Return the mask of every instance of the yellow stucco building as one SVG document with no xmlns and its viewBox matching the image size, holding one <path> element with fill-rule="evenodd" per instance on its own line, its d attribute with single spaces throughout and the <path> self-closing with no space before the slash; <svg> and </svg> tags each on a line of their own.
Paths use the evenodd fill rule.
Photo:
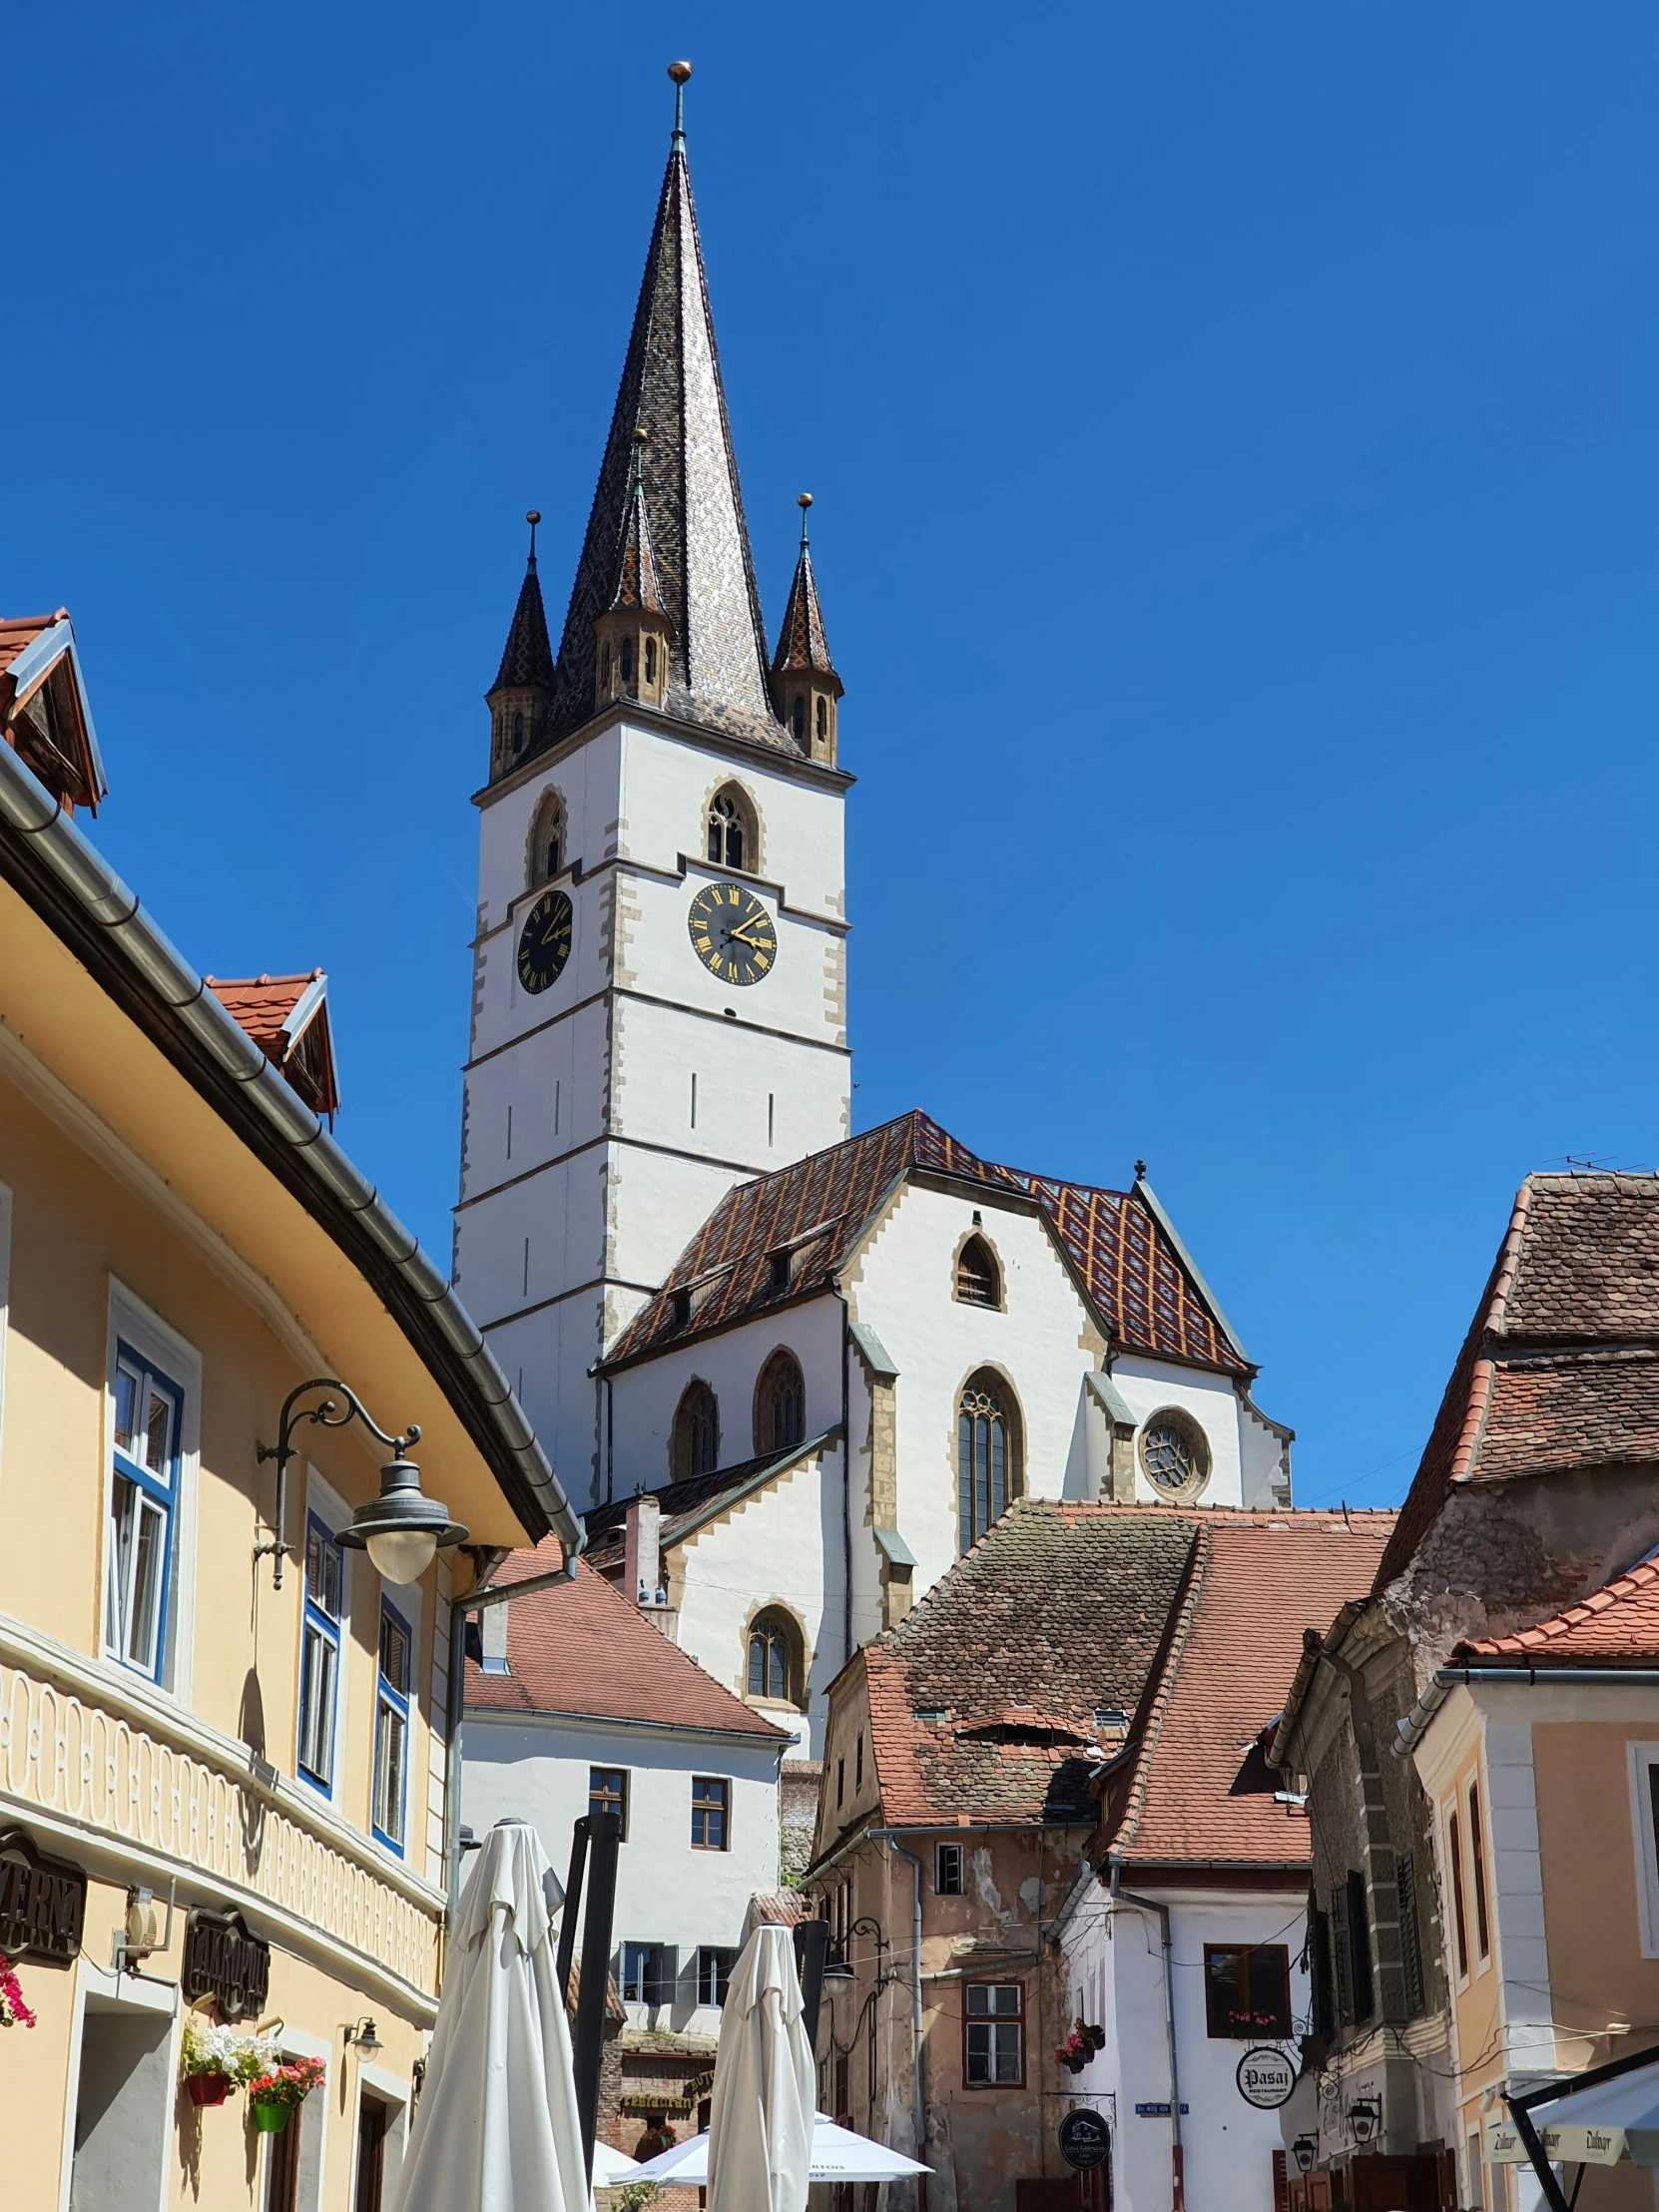
<svg viewBox="0 0 1659 2212">
<path fill-rule="evenodd" d="M 183 962 L 69 817 L 102 797 L 102 776 L 67 616 L 0 628 L 0 1940 L 36 2022 L 0 2030 L 0 2198 L 9 2212 L 377 2211 L 400 2157 L 435 2005 L 456 1838 L 448 1752 L 458 1707 L 451 1601 L 493 1550 L 580 1531 L 497 1367 L 447 1285 L 334 1144 L 304 1096 L 331 1105 L 321 978 L 299 978 L 308 1044 L 276 1023 L 263 1044 Z M 361 1424 L 296 1426 L 279 1531 L 272 1445 L 285 1398 L 311 1378 L 337 1378 L 388 1431 L 418 1423 L 421 1484 L 468 1532 L 407 1585 L 384 1581 L 350 1529 L 393 1453 Z M 181 2040 L 193 2014 L 271 2028 L 285 2055 L 319 2059 L 325 2078 L 278 2134 L 257 2131 L 246 2095 L 199 2107 L 180 2081 Z"/>
</svg>

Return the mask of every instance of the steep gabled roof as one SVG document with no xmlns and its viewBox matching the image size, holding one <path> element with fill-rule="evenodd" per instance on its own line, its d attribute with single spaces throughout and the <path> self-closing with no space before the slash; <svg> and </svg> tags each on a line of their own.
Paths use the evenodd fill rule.
<svg viewBox="0 0 1659 2212">
<path fill-rule="evenodd" d="M 575 1576 L 508 1601 L 507 1674 L 487 1673 L 471 1659 L 466 1664 L 465 1703 L 469 1710 L 598 1718 L 741 1735 L 786 1746 L 792 1738 L 743 1703 L 649 1621 L 585 1561 L 578 1561 Z M 514 1553 L 494 1579 L 498 1584 L 551 1573 L 562 1563 L 558 1539 L 549 1537 L 534 1549 Z"/>
<path fill-rule="evenodd" d="M 1297 1673 L 1305 1627 L 1322 1628 L 1342 1604 L 1368 1591 L 1395 1517 L 1390 1511 L 1338 1514 L 1318 1511 L 1247 1513 L 1215 1509 L 1203 1517 L 1180 1620 L 1130 1757 L 1112 1775 L 1102 1820 L 1107 1844 L 1131 1865 L 1223 1863 L 1271 1868 L 1299 1864 L 1308 1857 L 1308 1819 L 1302 1810 L 1276 1801 L 1285 1779 L 1265 1764 L 1262 1733 L 1280 1714 Z"/>
<path fill-rule="evenodd" d="M 680 1541 L 699 1526 L 763 1485 L 822 1452 L 836 1430 L 808 1439 L 783 1451 L 770 1452 L 713 1472 L 674 1482 L 652 1493 L 660 1508 L 660 1542 L 666 1547 Z M 622 1558 L 628 1500 L 621 1500 L 591 1509 L 584 1517 L 589 1540 L 585 1555 L 601 1571 L 612 1571 Z"/>
<path fill-rule="evenodd" d="M 37 617 L 0 619 L 0 737 L 23 759 L 32 772 L 70 813 L 79 805 L 94 813 L 108 790 L 70 619 L 65 607 L 54 613 Z"/>
<path fill-rule="evenodd" d="M 903 1824 L 952 1823 L 960 1814 L 979 1819 L 1093 1821 L 1089 1774 L 1101 1762 L 1098 1710 L 1136 1712 L 1153 1678 L 1191 1562 L 1200 1515 L 1171 1509 L 1057 1503 L 1026 1498 L 1013 1505 L 900 1622 L 862 1652 L 882 1820 Z"/>
<path fill-rule="evenodd" d="M 680 1258 L 665 1285 L 625 1330 L 605 1365 L 612 1370 L 673 1344 L 680 1345 L 825 1289 L 850 1255 L 888 1191 L 906 1174 L 929 1174 L 1035 1203 L 1045 1217 L 1103 1327 L 1124 1350 L 1237 1375 L 1251 1370 L 1143 1184 L 1130 1194 L 1072 1184 L 984 1162 L 917 1111 L 730 1191 Z"/>
<path fill-rule="evenodd" d="M 1546 1621 L 1519 1633 L 1458 1644 L 1450 1664 L 1513 1665 L 1520 1671 L 1596 1667 L 1649 1667 L 1659 1663 L 1659 1560 L 1649 1558 L 1584 1600 Z"/>
<path fill-rule="evenodd" d="M 1506 1235 L 1452 1374 L 1376 1583 L 1379 1592 L 1405 1569 L 1457 1485 L 1659 1461 L 1659 1178 L 1592 1173 L 1528 1175 L 1517 1196 Z"/>
</svg>

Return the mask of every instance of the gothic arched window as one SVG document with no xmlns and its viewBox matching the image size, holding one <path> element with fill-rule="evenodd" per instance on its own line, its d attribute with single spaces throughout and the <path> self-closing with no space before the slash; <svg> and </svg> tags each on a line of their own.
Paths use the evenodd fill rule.
<svg viewBox="0 0 1659 2212">
<path fill-rule="evenodd" d="M 793 704 L 792 715 L 793 733 L 798 743 L 804 741 L 806 728 L 806 702 L 798 695 Z"/>
<path fill-rule="evenodd" d="M 718 1401 L 712 1389 L 699 1379 L 688 1384 L 677 1409 L 671 1441 L 671 1478 L 679 1480 L 715 1471 L 719 1463 L 719 1422 Z"/>
<path fill-rule="evenodd" d="M 563 804 L 558 792 L 549 789 L 540 803 L 533 818 L 528 856 L 528 886 L 533 888 L 557 875 L 566 862 L 566 824 Z"/>
<path fill-rule="evenodd" d="M 791 1352 L 780 1347 L 766 1362 L 757 1384 L 754 1413 L 754 1439 L 756 1455 L 786 1450 L 804 1440 L 806 1429 L 806 1400 L 804 1377 L 799 1363 Z"/>
<path fill-rule="evenodd" d="M 524 719 L 521 711 L 515 711 L 512 717 L 512 748 L 515 755 L 522 752 L 524 732 Z"/>
<path fill-rule="evenodd" d="M 995 1257 L 986 1241 L 978 1236 L 970 1236 L 957 1256 L 955 1275 L 955 1296 L 958 1302 L 996 1309 L 1002 1305 L 1000 1275 Z"/>
<path fill-rule="evenodd" d="M 634 665 L 634 652 L 633 639 L 624 637 L 620 647 L 620 673 L 623 684 L 628 685 L 633 681 Z"/>
<path fill-rule="evenodd" d="M 799 1629 L 792 1617 L 779 1608 L 770 1607 L 756 1616 L 748 1631 L 746 1683 L 748 1696 L 802 1705 L 803 1650 Z"/>
<path fill-rule="evenodd" d="M 822 744 L 828 737 L 828 701 L 821 695 L 816 702 L 816 726 L 818 739 Z"/>
<path fill-rule="evenodd" d="M 707 852 L 710 860 L 723 866 L 754 871 L 759 863 L 758 836 L 754 814 L 745 794 L 737 786 L 727 785 L 710 802 L 707 823 Z"/>
<path fill-rule="evenodd" d="M 964 1552 L 993 1525 L 1020 1490 L 1019 1427 L 1015 1403 L 1006 1381 L 992 1371 L 982 1371 L 969 1379 L 959 1399 L 957 1443 L 959 1551 Z"/>
<path fill-rule="evenodd" d="M 657 641 L 649 636 L 645 641 L 643 650 L 644 662 L 644 678 L 647 683 L 655 683 L 657 668 Z"/>
</svg>

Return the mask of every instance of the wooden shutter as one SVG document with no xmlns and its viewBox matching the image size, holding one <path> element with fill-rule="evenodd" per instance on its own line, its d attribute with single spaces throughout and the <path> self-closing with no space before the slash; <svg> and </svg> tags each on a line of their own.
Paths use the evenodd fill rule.
<svg viewBox="0 0 1659 2212">
<path fill-rule="evenodd" d="M 1330 1931 L 1337 2016 L 1341 2022 L 1352 2024 L 1356 2019 L 1349 1919 L 1349 1889 L 1346 1879 L 1334 1886 L 1331 1897 Z"/>
<path fill-rule="evenodd" d="M 1409 2019 L 1419 2016 L 1426 2007 L 1421 1943 L 1417 1908 L 1414 1859 L 1408 1850 L 1400 1854 L 1396 1864 L 1396 1882 L 1405 2014 Z"/>
<path fill-rule="evenodd" d="M 1372 1954 L 1365 1879 L 1358 1871 L 1350 1871 L 1347 1877 L 1347 1918 L 1351 1960 L 1352 2016 L 1357 2022 L 1369 2019 L 1373 2010 L 1373 1985 Z"/>
</svg>

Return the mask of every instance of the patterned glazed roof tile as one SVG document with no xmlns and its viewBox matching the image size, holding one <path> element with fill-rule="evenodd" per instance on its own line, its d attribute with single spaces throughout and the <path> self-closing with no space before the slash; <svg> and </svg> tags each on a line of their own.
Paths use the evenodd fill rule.
<svg viewBox="0 0 1659 2212">
<path fill-rule="evenodd" d="M 538 745 L 554 743 L 592 718 L 595 693 L 595 621 L 611 603 L 633 477 L 636 430 L 645 430 L 641 481 L 662 609 L 673 626 L 666 707 L 677 718 L 800 757 L 800 749 L 774 716 L 768 687 L 766 647 L 688 171 L 682 144 L 676 139 L 666 171 L 620 385 L 563 630 L 550 713 Z"/>
<path fill-rule="evenodd" d="M 637 481 L 627 507 L 617 561 L 617 586 L 609 604 L 611 611 L 638 609 L 666 617 L 661 598 L 642 485 Z"/>
<path fill-rule="evenodd" d="M 512 688 L 550 691 L 554 681 L 554 665 L 535 554 L 531 553 L 496 677 L 491 692 Z"/>
<path fill-rule="evenodd" d="M 796 671 L 820 673 L 833 679 L 838 686 L 828 645 L 810 552 L 804 536 L 772 666 L 777 675 Z"/>
<path fill-rule="evenodd" d="M 1536 1174 L 1521 1184 L 1504 1240 L 1451 1376 L 1377 1579 L 1379 1591 L 1405 1569 L 1456 1484 L 1659 1460 L 1659 1179 L 1615 1174 Z"/>
<path fill-rule="evenodd" d="M 785 1743 L 789 1738 L 717 1681 L 647 1619 L 583 1559 L 574 1577 L 508 1602 L 507 1674 L 486 1673 L 469 1658 L 465 1671 L 465 1707 L 502 1713 L 538 1712 L 724 1731 Z M 499 1572 L 498 1581 L 522 1580 L 556 1570 L 563 1557 L 555 1537 L 514 1553 Z"/>
<path fill-rule="evenodd" d="M 1123 1348 L 1179 1363 L 1242 1374 L 1249 1367 L 1160 1224 L 1134 1194 L 1071 1184 L 982 1161 L 922 1113 L 913 1112 L 729 1193 L 679 1260 L 662 1291 L 634 1318 L 605 1365 L 614 1368 L 673 1343 L 686 1342 L 823 1288 L 845 1260 L 890 1186 L 908 1172 L 930 1173 L 1037 1203 L 1103 1324 Z"/>
<path fill-rule="evenodd" d="M 1180 1620 L 1131 1758 L 1115 1771 L 1108 1788 L 1104 1820 L 1111 1847 L 1131 1863 L 1166 1865 L 1211 1861 L 1269 1866 L 1300 1862 L 1308 1853 L 1307 1815 L 1275 1800 L 1284 1778 L 1265 1764 L 1260 1737 L 1283 1707 L 1297 1673 L 1305 1627 L 1324 1628 L 1340 1605 L 1368 1591 L 1395 1518 L 1391 1512 L 1333 1513 L 1309 1510 L 1254 1514 L 1214 1509 L 1202 1521 Z"/>
<path fill-rule="evenodd" d="M 1558 1616 L 1518 1633 L 1458 1644 L 1451 1662 L 1513 1662 L 1524 1668 L 1595 1666 L 1645 1666 L 1659 1663 L 1659 1560 L 1648 1559 Z"/>
</svg>

